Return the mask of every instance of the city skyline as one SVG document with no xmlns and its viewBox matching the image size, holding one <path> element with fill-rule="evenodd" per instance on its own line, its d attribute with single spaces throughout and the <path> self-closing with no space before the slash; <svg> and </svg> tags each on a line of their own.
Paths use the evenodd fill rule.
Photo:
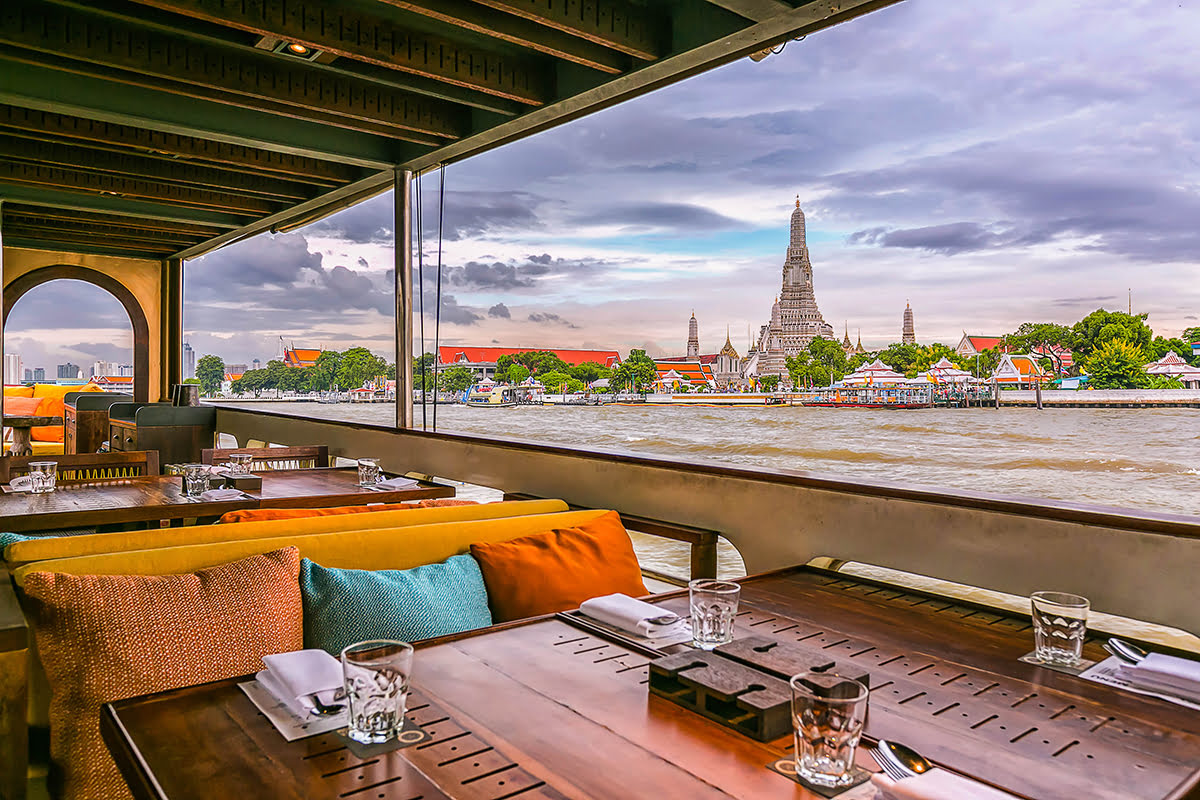
<svg viewBox="0 0 1200 800">
<path fill-rule="evenodd" d="M 1197 89 L 1190 53 L 1200 22 L 1196 9 L 1113 3 L 1081 9 L 1062 0 L 1015 11 L 974 0 L 946 8 L 906 2 L 810 37 L 757 64 L 746 60 L 447 168 L 441 343 L 472 345 L 645 348 L 655 355 L 683 354 L 682 323 L 695 308 L 704 352 L 719 349 L 727 326 L 740 352 L 776 292 L 789 215 L 797 193 L 805 210 L 821 310 L 840 340 L 845 325 L 872 350 L 901 339 L 905 301 L 912 303 L 918 341 L 954 344 L 964 332 L 1000 335 L 1029 320 L 1071 323 L 1098 307 L 1124 311 L 1132 287 L 1134 307 L 1165 337 L 1197 324 L 1200 165 L 1195 158 L 1200 112 L 1177 101 Z M 293 233 L 247 240 L 186 265 L 186 330 L 197 355 L 215 352 L 236 363 L 271 357 L 279 333 L 301 346 L 362 344 L 387 357 L 392 353 L 391 199 L 385 195 Z M 15 307 L 9 335 L 64 348 L 57 360 L 118 360 L 111 352 L 82 352 L 81 345 L 112 341 L 112 322 L 92 327 L 96 303 L 30 315 L 28 330 L 16 324 L 32 293 Z M 435 219 L 429 211 L 426 228 L 425 300 L 433 305 Z M 437 175 L 429 175 L 424 207 L 435 210 Z"/>
</svg>

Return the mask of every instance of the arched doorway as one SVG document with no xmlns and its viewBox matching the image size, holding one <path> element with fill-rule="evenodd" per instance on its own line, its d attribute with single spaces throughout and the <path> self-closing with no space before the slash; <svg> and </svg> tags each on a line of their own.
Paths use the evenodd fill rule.
<svg viewBox="0 0 1200 800">
<path fill-rule="evenodd" d="M 86 267 L 71 265 L 53 265 L 32 270 L 16 278 L 3 288 L 3 304 L 4 318 L 0 325 L 0 332 L 7 321 L 8 313 L 19 299 L 32 289 L 54 280 L 79 280 L 96 286 L 106 291 L 119 301 L 128 315 L 133 334 L 134 399 L 140 402 L 148 402 L 150 380 L 149 353 L 149 325 L 144 311 L 131 291 L 111 276 Z"/>
</svg>

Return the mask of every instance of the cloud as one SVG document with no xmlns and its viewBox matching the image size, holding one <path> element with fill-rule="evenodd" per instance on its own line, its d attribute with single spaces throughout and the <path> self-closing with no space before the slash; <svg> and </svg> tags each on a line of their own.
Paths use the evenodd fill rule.
<svg viewBox="0 0 1200 800">
<path fill-rule="evenodd" d="M 569 328 L 576 329 L 580 327 L 554 313 L 546 312 L 535 312 L 528 315 L 529 321 L 541 324 L 556 324 L 563 325 Z"/>
<path fill-rule="evenodd" d="M 511 314 L 509 308 L 503 303 L 498 303 L 488 309 L 488 316 L 494 318 L 511 319 Z"/>
<path fill-rule="evenodd" d="M 708 231 L 721 230 L 743 230 L 752 227 L 744 222 L 698 205 L 683 203 L 628 203 L 604 208 L 574 218 L 574 222 L 598 225 L 617 225 L 627 229 L 667 231 L 681 234 L 685 234 L 700 230 Z"/>
</svg>

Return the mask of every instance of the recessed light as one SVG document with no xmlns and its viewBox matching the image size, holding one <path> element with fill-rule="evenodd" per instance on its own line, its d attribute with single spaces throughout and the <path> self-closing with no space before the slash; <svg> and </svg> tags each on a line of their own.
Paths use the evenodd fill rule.
<svg viewBox="0 0 1200 800">
<path fill-rule="evenodd" d="M 323 54 L 323 51 L 317 50 L 307 45 L 297 42 L 279 41 L 272 49 L 275 53 L 291 57 L 309 61 L 313 61 Z"/>
</svg>

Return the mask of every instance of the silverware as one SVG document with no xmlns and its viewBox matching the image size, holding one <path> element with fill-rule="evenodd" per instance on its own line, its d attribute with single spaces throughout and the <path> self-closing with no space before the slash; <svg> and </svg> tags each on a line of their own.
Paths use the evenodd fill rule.
<svg viewBox="0 0 1200 800">
<path fill-rule="evenodd" d="M 676 614 L 672 613 L 661 616 L 647 619 L 647 622 L 652 625 L 667 625 L 672 624 L 680 620 L 680 617 Z"/>
<path fill-rule="evenodd" d="M 345 704 L 326 704 L 321 701 L 317 693 L 313 693 L 308 696 L 315 706 L 309 712 L 318 716 L 326 716 L 338 713 L 345 708 Z"/>
<path fill-rule="evenodd" d="M 1102 646 L 1110 653 L 1126 663 L 1132 665 L 1136 665 L 1149 655 L 1149 652 L 1138 646 L 1115 637 L 1112 637 Z"/>
<path fill-rule="evenodd" d="M 870 753 L 874 759 L 889 777 L 895 780 L 899 780 L 929 771 L 933 765 L 928 760 L 912 749 L 900 743 L 886 740 L 879 740 L 877 748 Z"/>
</svg>

